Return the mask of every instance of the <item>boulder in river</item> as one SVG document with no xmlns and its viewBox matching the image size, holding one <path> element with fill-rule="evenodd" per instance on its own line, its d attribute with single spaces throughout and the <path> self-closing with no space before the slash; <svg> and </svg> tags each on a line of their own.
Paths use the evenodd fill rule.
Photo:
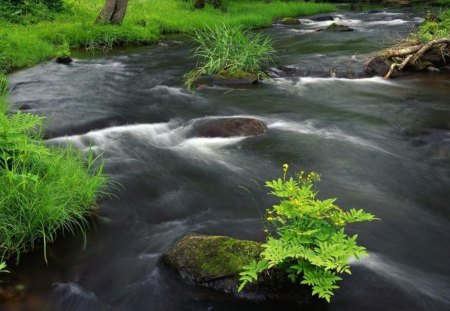
<svg viewBox="0 0 450 311">
<path fill-rule="evenodd" d="M 67 64 L 65 65 L 72 63 L 73 59 L 67 56 L 60 56 L 62 57 L 57 57 L 55 61 L 60 64 Z"/>
<path fill-rule="evenodd" d="M 273 67 L 268 69 L 266 73 L 271 78 L 294 77 L 295 75 L 296 77 L 297 69 L 293 67 L 282 66 L 278 66 L 280 67 Z"/>
<path fill-rule="evenodd" d="M 267 132 L 267 128 L 265 124 L 261 121 L 256 119 L 248 118 L 234 118 L 230 119 L 214 119 L 204 124 L 198 128 L 198 135 L 201 137 L 224 137 L 247 136 L 256 136 L 265 134 Z"/>
<path fill-rule="evenodd" d="M 247 284 L 241 292 L 237 291 L 239 284 L 239 274 L 242 270 L 242 266 L 250 264 L 254 260 L 258 260 L 262 249 L 260 243 L 254 241 L 240 240 L 224 236 L 212 236 L 196 234 L 188 234 L 181 239 L 168 251 L 163 256 L 163 261 L 171 268 L 180 275 L 182 279 L 189 283 L 212 289 L 241 298 L 257 301 L 276 300 L 299 304 L 312 301 L 309 287 L 291 283 L 283 272 L 274 270 L 260 276 L 257 282 Z"/>
<path fill-rule="evenodd" d="M 324 29 L 325 31 L 334 32 L 348 32 L 353 31 L 353 29 L 345 25 L 335 24 L 337 23 L 333 23 Z"/>
<path fill-rule="evenodd" d="M 324 15 L 326 16 L 320 16 L 312 17 L 309 19 L 316 22 L 329 21 L 334 21 L 335 18 L 334 17 L 329 15 Z"/>
<path fill-rule="evenodd" d="M 285 18 L 281 18 L 278 22 L 279 24 L 286 25 L 298 25 L 300 24 L 300 20 L 298 18 L 286 17 Z"/>
<path fill-rule="evenodd" d="M 372 57 L 368 59 L 364 62 L 364 70 L 368 75 L 375 76 L 383 76 L 388 72 L 390 67 L 392 63 L 393 62 L 389 60 L 382 56 L 378 55 L 379 56 Z"/>
</svg>

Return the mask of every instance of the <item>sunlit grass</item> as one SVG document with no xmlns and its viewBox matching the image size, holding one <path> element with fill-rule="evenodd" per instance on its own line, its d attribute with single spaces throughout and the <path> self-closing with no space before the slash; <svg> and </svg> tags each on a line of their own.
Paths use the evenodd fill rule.
<svg viewBox="0 0 450 311">
<path fill-rule="evenodd" d="M 104 4 L 104 0 L 66 0 L 66 9 L 59 13 L 53 13 L 48 18 L 36 23 L 14 24 L 0 19 L 0 71 L 8 72 L 14 69 L 31 66 L 41 61 L 59 56 L 63 44 L 69 44 L 71 48 L 102 49 L 109 49 L 115 45 L 122 44 L 143 44 L 157 40 L 163 33 L 174 32 L 190 32 L 204 27 L 225 24 L 232 26 L 241 26 L 245 28 L 269 26 L 277 17 L 294 16 L 314 14 L 334 10 L 335 6 L 328 4 L 293 1 L 288 2 L 275 0 L 269 3 L 259 0 L 224 0 L 222 10 L 208 6 L 202 10 L 194 10 L 191 1 L 177 0 L 136 0 L 130 1 L 127 15 L 122 26 L 95 25 L 94 20 Z"/>
</svg>

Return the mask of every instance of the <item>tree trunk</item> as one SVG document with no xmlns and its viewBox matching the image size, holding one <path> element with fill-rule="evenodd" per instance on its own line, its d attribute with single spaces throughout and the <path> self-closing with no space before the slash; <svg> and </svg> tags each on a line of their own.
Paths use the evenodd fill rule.
<svg viewBox="0 0 450 311">
<path fill-rule="evenodd" d="M 96 20 L 97 23 L 110 24 L 121 24 L 125 16 L 127 8 L 128 0 L 106 0 L 106 2 L 103 9 L 99 15 Z"/>
</svg>

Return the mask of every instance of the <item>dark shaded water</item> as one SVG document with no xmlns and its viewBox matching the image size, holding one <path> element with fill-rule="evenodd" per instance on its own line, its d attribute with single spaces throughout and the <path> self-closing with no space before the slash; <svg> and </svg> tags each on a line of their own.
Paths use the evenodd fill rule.
<svg viewBox="0 0 450 311">
<path fill-rule="evenodd" d="M 331 22 L 303 21 L 303 26 L 276 26 L 266 31 L 274 38 L 280 63 L 298 68 L 298 76 L 291 79 L 277 79 L 249 89 L 210 88 L 193 94 L 183 91 L 181 78 L 195 63 L 187 58 L 191 47 L 187 43 L 177 47 L 154 46 L 119 52 L 100 57 L 83 55 L 70 66 L 48 63 L 14 74 L 11 81 L 13 109 L 21 107 L 49 117 L 48 132 L 50 143 L 63 143 L 67 140 L 86 151 L 91 144 L 96 152 L 103 154 L 107 172 L 124 188 L 116 192 L 117 198 L 99 203 L 99 220 L 89 234 L 86 250 L 79 238 L 62 239 L 50 249 L 51 264 L 45 267 L 39 252 L 25 257 L 15 273 L 16 281 L 27 286 L 25 303 L 3 307 L 7 309 L 99 310 L 292 310 L 292 305 L 244 302 L 185 284 L 159 263 L 160 255 L 186 232 L 225 234 L 241 238 L 263 240 L 260 223 L 260 212 L 272 203 L 263 186 L 265 180 L 279 177 L 282 163 L 288 162 L 291 168 L 316 171 L 322 174 L 321 197 L 338 197 L 341 206 L 363 208 L 377 215 L 382 221 L 352 227 L 350 231 L 359 232 L 361 243 L 368 247 L 371 256 L 354 265 L 354 273 L 343 281 L 331 304 L 304 307 L 313 310 L 444 310 L 450 308 L 450 270 L 449 266 L 450 214 L 450 75 L 425 73 L 386 81 L 379 78 L 330 78 L 330 68 L 339 68 L 338 75 L 360 76 L 361 62 L 365 55 L 403 36 L 422 20 L 414 14 L 385 12 L 371 14 L 341 12 L 335 16 L 339 22 L 351 26 L 356 31 L 347 33 L 310 32 Z M 195 130 L 203 121 L 224 116 L 248 116 L 265 120 L 270 134 L 259 138 L 195 138 Z"/>
</svg>

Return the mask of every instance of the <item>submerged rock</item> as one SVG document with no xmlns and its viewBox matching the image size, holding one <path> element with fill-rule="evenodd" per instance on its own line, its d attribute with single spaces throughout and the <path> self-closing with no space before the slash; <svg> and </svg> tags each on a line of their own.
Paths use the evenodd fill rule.
<svg viewBox="0 0 450 311">
<path fill-rule="evenodd" d="M 334 21 L 334 17 L 329 15 L 324 15 L 326 16 L 319 16 L 310 18 L 310 20 L 318 22 L 327 21 Z"/>
<path fill-rule="evenodd" d="M 62 57 L 57 57 L 55 61 L 57 62 L 55 63 L 63 64 L 67 64 L 65 65 L 72 63 L 73 61 L 73 59 L 67 56 L 60 56 Z"/>
<path fill-rule="evenodd" d="M 287 17 L 279 20 L 278 23 L 284 25 L 298 25 L 300 24 L 300 20 L 297 18 Z"/>
<path fill-rule="evenodd" d="M 353 31 L 353 29 L 345 25 L 335 24 L 337 23 L 333 23 L 324 29 L 325 31 L 334 32 L 348 32 Z"/>
<path fill-rule="evenodd" d="M 273 67 L 268 69 L 266 73 L 271 78 L 294 77 L 295 75 L 296 77 L 297 69 L 293 67 L 282 66 L 278 66 L 280 67 Z"/>
<path fill-rule="evenodd" d="M 260 243 L 246 240 L 240 240 L 224 236 L 211 236 L 196 234 L 188 234 L 179 241 L 167 252 L 163 256 L 163 260 L 166 264 L 180 275 L 182 279 L 188 282 L 241 298 L 258 301 L 269 300 L 279 300 L 299 304 L 311 301 L 310 288 L 292 283 L 282 271 L 274 270 L 260 276 L 257 282 L 249 284 L 240 292 L 236 291 L 239 285 L 239 274 L 243 266 L 259 259 L 259 255 L 262 249 Z"/>
<path fill-rule="evenodd" d="M 248 118 L 237 118 L 233 119 L 218 119 L 209 121 L 198 128 L 198 136 L 203 137 L 224 137 L 247 136 L 256 136 L 265 134 L 267 132 L 267 128 L 265 124 L 261 121 L 256 119 Z"/>
</svg>

